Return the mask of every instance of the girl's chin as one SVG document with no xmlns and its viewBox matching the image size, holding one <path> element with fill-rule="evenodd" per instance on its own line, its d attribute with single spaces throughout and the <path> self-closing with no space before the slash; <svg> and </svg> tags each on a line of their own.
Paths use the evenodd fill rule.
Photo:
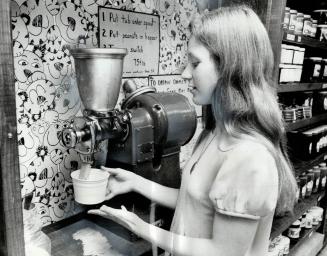
<svg viewBox="0 0 327 256">
<path fill-rule="evenodd" d="M 198 95 L 193 94 L 193 98 L 192 99 L 194 104 L 197 105 L 207 105 L 211 104 L 210 102 L 205 100 L 198 97 L 197 97 Z"/>
<path fill-rule="evenodd" d="M 197 105 L 204 105 L 206 104 L 202 104 L 193 94 L 193 98 L 192 99 L 194 104 Z"/>
</svg>

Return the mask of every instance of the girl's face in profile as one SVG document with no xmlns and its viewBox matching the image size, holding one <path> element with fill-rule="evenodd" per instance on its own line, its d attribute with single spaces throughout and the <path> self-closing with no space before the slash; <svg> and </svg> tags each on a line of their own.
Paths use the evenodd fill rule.
<svg viewBox="0 0 327 256">
<path fill-rule="evenodd" d="M 185 69 L 182 74 L 183 79 L 192 79 L 193 81 L 192 87 L 190 88 L 193 95 L 193 100 L 195 104 L 200 105 L 206 105 L 211 104 L 211 99 L 212 95 L 217 83 L 218 77 L 218 73 L 216 64 L 209 51 L 205 46 L 194 37 L 191 37 L 188 46 L 188 63 Z"/>
</svg>

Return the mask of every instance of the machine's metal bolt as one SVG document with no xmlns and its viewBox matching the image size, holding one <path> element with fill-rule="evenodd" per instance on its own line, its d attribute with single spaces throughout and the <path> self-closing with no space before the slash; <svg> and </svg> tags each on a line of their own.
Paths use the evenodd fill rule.
<svg viewBox="0 0 327 256">
<path fill-rule="evenodd" d="M 129 115 L 128 114 L 124 114 L 122 117 L 122 121 L 125 122 L 129 121 L 130 119 Z"/>
<path fill-rule="evenodd" d="M 7 135 L 8 139 L 12 139 L 13 137 L 13 135 L 10 131 Z"/>
<path fill-rule="evenodd" d="M 157 104 L 153 105 L 153 110 L 156 111 L 160 111 L 161 110 L 161 106 Z"/>
</svg>

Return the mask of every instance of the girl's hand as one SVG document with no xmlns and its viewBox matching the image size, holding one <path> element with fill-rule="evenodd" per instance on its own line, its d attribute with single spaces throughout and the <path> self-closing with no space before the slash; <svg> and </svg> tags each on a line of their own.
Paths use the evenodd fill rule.
<svg viewBox="0 0 327 256">
<path fill-rule="evenodd" d="M 102 166 L 101 169 L 110 173 L 109 179 L 108 182 L 107 191 L 105 199 L 108 200 L 116 196 L 117 195 L 126 193 L 130 192 L 134 189 L 134 185 L 139 181 L 140 176 L 136 175 L 135 173 L 118 168 L 107 168 Z"/>
<path fill-rule="evenodd" d="M 146 229 L 147 225 L 147 223 L 145 222 L 135 214 L 132 212 L 127 211 L 125 207 L 121 205 L 121 209 L 115 209 L 104 205 L 99 209 L 89 210 L 88 213 L 98 215 L 112 220 L 123 226 L 131 231 L 136 234 L 139 235 Z"/>
</svg>

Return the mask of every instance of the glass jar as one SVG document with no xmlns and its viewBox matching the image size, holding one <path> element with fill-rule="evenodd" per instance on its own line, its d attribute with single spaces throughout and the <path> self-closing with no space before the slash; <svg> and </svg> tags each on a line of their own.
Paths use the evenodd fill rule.
<svg viewBox="0 0 327 256">
<path fill-rule="evenodd" d="M 305 225 L 305 229 L 311 229 L 312 227 L 313 217 L 311 213 L 309 212 L 307 212 L 306 217 Z"/>
<path fill-rule="evenodd" d="M 321 78 L 321 72 L 322 62 L 322 58 L 320 57 L 312 57 L 308 58 L 305 58 L 304 61 L 302 74 L 301 81 L 304 82 L 320 82 Z"/>
<path fill-rule="evenodd" d="M 313 170 L 314 178 L 313 193 L 317 193 L 319 192 L 320 184 L 320 174 L 321 172 L 319 166 L 314 166 Z"/>
<path fill-rule="evenodd" d="M 306 193 L 307 187 L 307 177 L 306 175 L 302 175 L 299 177 L 300 181 L 300 199 L 304 199 L 306 195 L 307 191 Z"/>
<path fill-rule="evenodd" d="M 302 35 L 303 28 L 304 24 L 304 17 L 303 13 L 299 13 L 301 12 L 297 13 L 296 23 L 295 28 L 295 34 L 298 35 Z"/>
<path fill-rule="evenodd" d="M 300 238 L 301 226 L 300 228 L 301 222 L 298 220 L 296 220 L 289 228 L 287 234 L 287 235 L 290 239 L 290 241 L 292 244 L 296 243 L 299 239 Z"/>
<path fill-rule="evenodd" d="M 326 163 L 320 163 L 319 165 L 320 167 L 321 175 L 320 179 L 321 177 L 320 187 L 320 191 L 325 191 L 326 182 L 327 176 L 327 168 Z"/>
<path fill-rule="evenodd" d="M 280 241 L 281 245 L 282 249 L 283 247 L 283 255 L 287 255 L 289 254 L 290 244 L 290 238 L 286 237 L 287 236 L 282 236 L 281 243 Z"/>
<path fill-rule="evenodd" d="M 314 208 L 310 208 L 308 211 L 308 213 L 312 215 L 312 225 L 314 226 L 318 225 L 320 221 L 318 220 L 320 219 L 319 212 Z"/>
<path fill-rule="evenodd" d="M 295 27 L 297 22 L 297 11 L 292 9 L 290 11 L 290 18 L 288 30 L 291 32 L 294 32 L 295 31 Z"/>
<path fill-rule="evenodd" d="M 318 22 L 317 24 L 317 20 L 312 20 L 311 35 L 311 37 L 315 38 L 316 37 Z"/>
<path fill-rule="evenodd" d="M 309 170 L 306 175 L 307 177 L 307 182 L 306 197 L 310 197 L 312 193 L 313 186 L 314 180 L 314 173 L 313 175 L 312 170 Z"/>
<path fill-rule="evenodd" d="M 327 24 L 327 10 L 321 9 L 317 10 L 314 10 L 312 16 L 313 14 L 314 19 L 316 19 L 318 23 L 318 24 L 323 25 L 323 24 Z"/>
<path fill-rule="evenodd" d="M 311 35 L 312 25 L 312 20 L 311 15 L 304 15 L 303 26 L 303 32 L 302 34 L 306 36 L 310 36 Z"/>
<path fill-rule="evenodd" d="M 317 28 L 316 38 L 320 41 L 323 42 L 327 42 L 327 25 L 318 25 Z"/>
<path fill-rule="evenodd" d="M 310 209 L 315 213 L 317 220 L 316 219 L 317 226 L 323 219 L 323 215 L 324 209 L 322 207 L 314 206 Z"/>
<path fill-rule="evenodd" d="M 321 81 L 323 82 L 327 82 L 327 59 L 322 59 L 322 63 L 323 63 L 322 67 L 321 71 L 322 69 L 321 74 L 322 74 L 321 77 Z"/>
<path fill-rule="evenodd" d="M 296 178 L 297 185 L 296 192 L 296 198 L 295 199 L 296 203 L 299 201 L 300 197 L 300 191 L 301 183 L 300 185 L 301 181 L 300 183 L 300 178 Z"/>
<path fill-rule="evenodd" d="M 289 7 L 285 7 L 284 18 L 283 25 L 283 29 L 286 30 L 288 29 L 290 20 L 290 9 Z"/>
<path fill-rule="evenodd" d="M 306 218 L 306 214 L 308 213 L 304 212 L 301 217 L 300 219 L 301 223 L 300 225 L 301 229 L 300 236 L 301 238 L 304 234 L 305 232 Z"/>
</svg>

